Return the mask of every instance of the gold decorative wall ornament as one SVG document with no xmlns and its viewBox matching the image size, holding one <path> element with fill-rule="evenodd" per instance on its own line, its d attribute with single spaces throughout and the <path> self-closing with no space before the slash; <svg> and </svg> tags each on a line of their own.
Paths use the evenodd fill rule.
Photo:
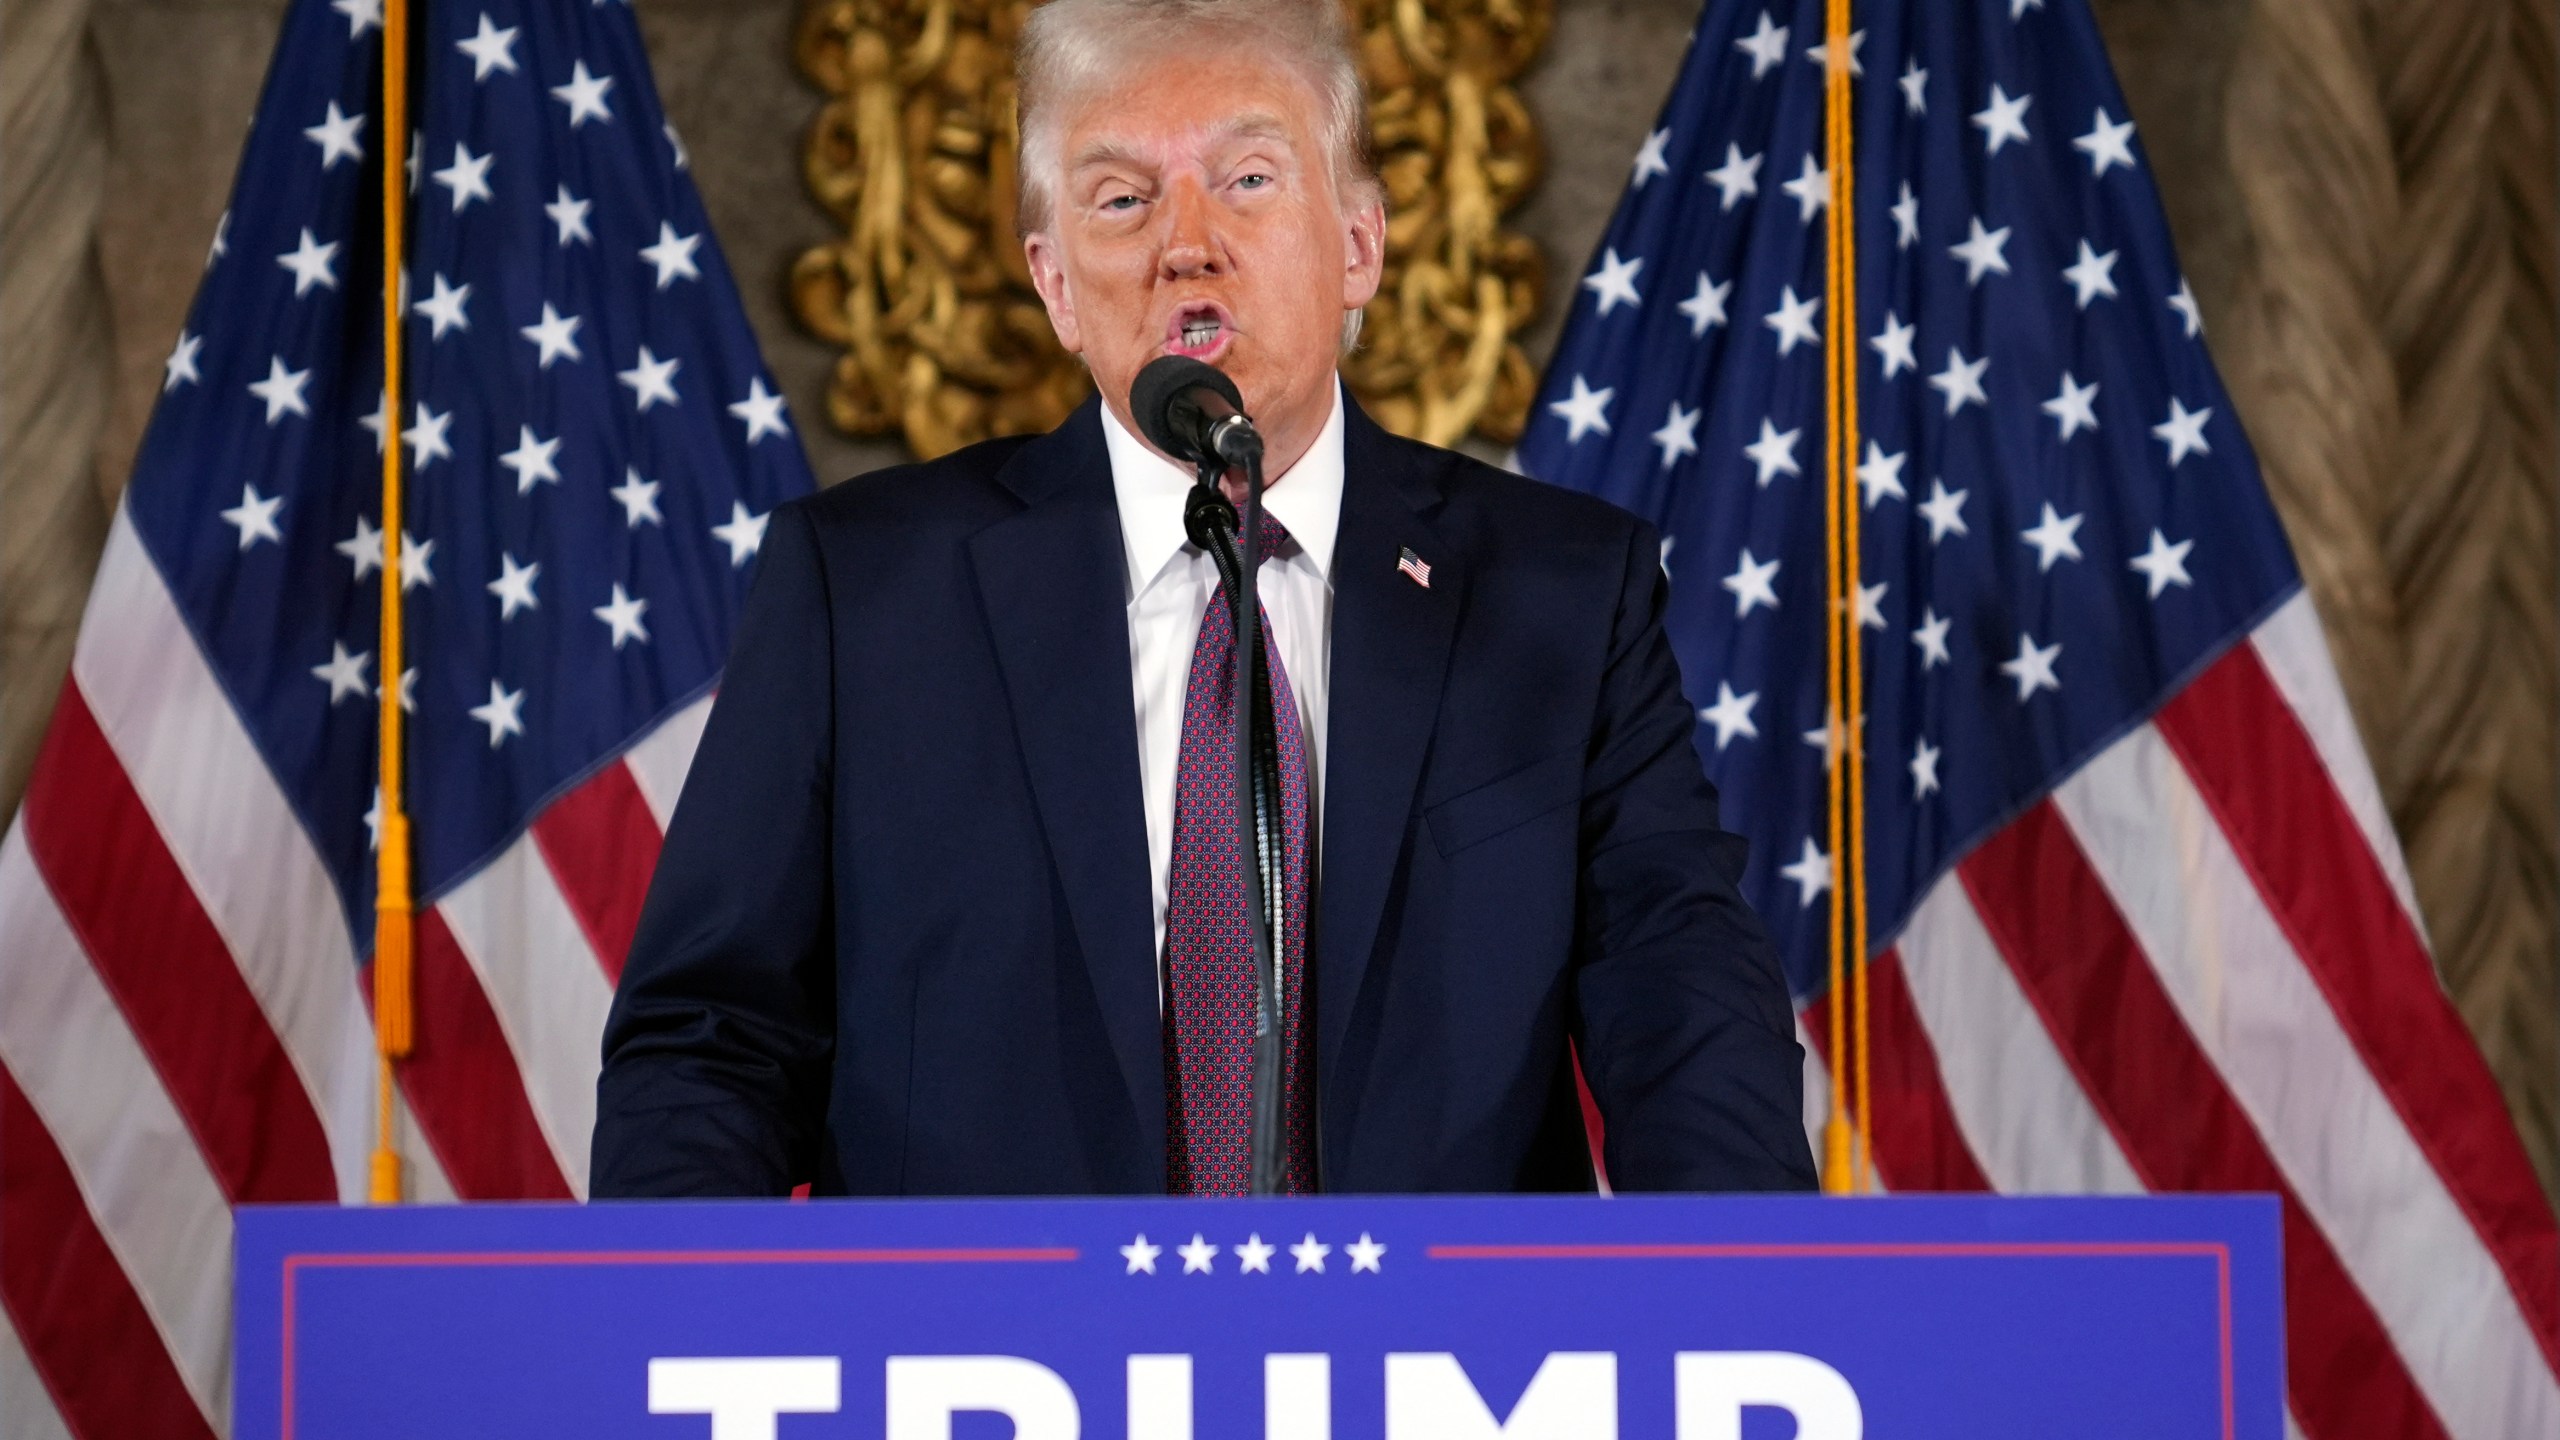
<svg viewBox="0 0 2560 1440">
<path fill-rule="evenodd" d="M 851 435 L 901 434 L 918 457 L 931 458 L 987 437 L 1044 431 L 1061 421 L 1091 388 L 1082 365 L 1059 348 L 1031 284 L 1014 231 L 1017 139 L 1011 48 L 1032 0 L 808 0 L 794 45 L 799 68 L 829 94 L 803 145 L 808 189 L 843 227 L 842 238 L 803 253 L 790 274 L 794 310 L 808 330 L 842 349 L 827 396 L 830 422 Z M 1536 181 L 1541 157 L 1534 126 L 1512 83 L 1546 43 L 1552 0 L 1344 0 L 1356 29 L 1390 218 L 1384 281 L 1343 372 L 1363 404 L 1391 430 L 1446 445 L 1473 431 L 1502 444 L 1518 437 L 1537 378 L 1513 338 L 1537 312 L 1544 268 L 1534 243 L 1500 226 Z"/>
</svg>

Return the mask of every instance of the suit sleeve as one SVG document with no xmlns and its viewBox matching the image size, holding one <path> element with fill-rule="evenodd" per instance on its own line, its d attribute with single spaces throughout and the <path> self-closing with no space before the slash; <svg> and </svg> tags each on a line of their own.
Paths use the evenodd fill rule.
<svg viewBox="0 0 2560 1440">
<path fill-rule="evenodd" d="M 774 512 L 719 695 L 673 817 L 606 1028 L 592 1152 L 591 1192 L 606 1197 L 782 1195 L 814 1173 L 833 1048 L 834 988 L 830 926 L 832 694 L 830 614 L 821 559 L 808 518 L 796 504 Z"/>
<path fill-rule="evenodd" d="M 1653 530 L 1638 524 L 1630 538 L 1588 754 L 1582 817 L 1575 995 L 1582 1060 L 1605 1123 L 1605 1161 L 1614 1188 L 1631 1191 L 1804 1190 L 1817 1178 L 1802 1119 L 1802 1056 L 1774 943 L 1739 889 L 1745 842 L 1718 828 L 1716 800 L 1693 748 L 1694 721 L 1662 621 L 1668 591 Z"/>
</svg>

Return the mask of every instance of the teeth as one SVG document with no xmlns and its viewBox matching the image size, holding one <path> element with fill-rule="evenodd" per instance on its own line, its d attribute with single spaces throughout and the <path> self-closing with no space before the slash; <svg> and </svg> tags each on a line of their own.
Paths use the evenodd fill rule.
<svg viewBox="0 0 2560 1440">
<path fill-rule="evenodd" d="M 1213 318 L 1184 322 L 1181 331 L 1183 342 L 1188 345 L 1202 345 L 1213 339 L 1221 328 L 1219 322 Z"/>
</svg>

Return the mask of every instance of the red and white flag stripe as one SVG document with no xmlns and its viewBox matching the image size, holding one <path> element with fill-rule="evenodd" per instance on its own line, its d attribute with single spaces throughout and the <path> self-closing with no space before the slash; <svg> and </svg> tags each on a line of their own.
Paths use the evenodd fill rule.
<svg viewBox="0 0 2560 1440">
<path fill-rule="evenodd" d="M 320 858 L 249 739 L 129 523 L 120 515 L 109 539 L 75 656 L 25 807 L 0 848 L 0 1434 L 94 1440 L 229 1433 L 230 1205 L 254 1200 L 364 1200 L 375 1100 L 367 982 Z M 709 706 L 690 706 L 542 814 L 531 831 L 420 915 L 419 1050 L 404 1070 L 399 1122 L 413 1197 L 428 1201 L 583 1194 L 601 1023 L 658 847 Z"/>
<path fill-rule="evenodd" d="M 2493 1082 L 2435 976 L 2401 860 L 2307 598 L 2296 598 L 2171 700 L 1940 879 L 1871 973 L 1876 1169 L 1896 1189 L 2018 1193 L 2275 1192 L 2284 1205 L 2290 1428 L 2312 1440 L 2504 1440 L 2560 1434 L 2560 1242 Z M 1819 1038 L 1827 1018 L 1817 1006 L 1804 1023 Z"/>
</svg>

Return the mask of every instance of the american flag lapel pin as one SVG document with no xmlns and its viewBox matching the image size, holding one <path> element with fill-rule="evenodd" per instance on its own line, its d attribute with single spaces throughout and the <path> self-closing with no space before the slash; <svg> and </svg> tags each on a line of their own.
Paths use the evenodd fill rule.
<svg viewBox="0 0 2560 1440">
<path fill-rule="evenodd" d="M 1426 589 L 1430 587 L 1430 567 L 1410 547 L 1401 547 L 1396 569 L 1418 585 Z"/>
</svg>

